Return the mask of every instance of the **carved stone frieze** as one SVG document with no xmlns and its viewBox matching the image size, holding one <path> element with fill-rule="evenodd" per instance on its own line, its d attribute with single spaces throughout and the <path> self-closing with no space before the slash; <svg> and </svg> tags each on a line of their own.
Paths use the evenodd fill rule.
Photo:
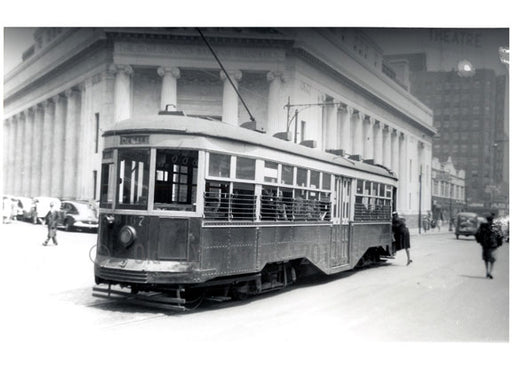
<svg viewBox="0 0 512 370">
<path fill-rule="evenodd" d="M 200 45 L 196 46 L 192 45 L 188 45 L 147 43 L 123 42 L 116 42 L 114 46 L 114 54 L 121 55 L 131 55 L 159 56 L 166 55 L 174 57 L 186 58 L 190 57 L 195 58 L 199 57 L 212 58 L 212 54 L 206 46 Z M 236 48 L 218 48 L 216 52 L 222 60 L 228 58 L 241 59 L 250 59 L 248 60 L 260 59 L 285 60 L 285 51 L 281 49 L 257 48 Z"/>
</svg>

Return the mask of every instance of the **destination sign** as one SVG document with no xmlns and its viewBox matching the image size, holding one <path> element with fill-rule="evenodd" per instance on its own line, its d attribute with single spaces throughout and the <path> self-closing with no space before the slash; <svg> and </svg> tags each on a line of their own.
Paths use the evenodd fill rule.
<svg viewBox="0 0 512 370">
<path fill-rule="evenodd" d="M 149 144 L 149 136 L 147 135 L 139 135 L 137 136 L 121 136 L 120 139 L 120 144 L 123 145 L 132 145 Z"/>
</svg>

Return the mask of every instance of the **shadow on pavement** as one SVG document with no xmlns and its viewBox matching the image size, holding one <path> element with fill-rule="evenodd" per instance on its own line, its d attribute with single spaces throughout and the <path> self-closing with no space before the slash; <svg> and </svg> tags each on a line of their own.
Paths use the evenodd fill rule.
<svg viewBox="0 0 512 370">
<path fill-rule="evenodd" d="M 484 276 L 480 276 L 464 275 L 460 275 L 458 276 L 467 278 L 476 279 L 486 279 L 488 278 Z"/>
</svg>

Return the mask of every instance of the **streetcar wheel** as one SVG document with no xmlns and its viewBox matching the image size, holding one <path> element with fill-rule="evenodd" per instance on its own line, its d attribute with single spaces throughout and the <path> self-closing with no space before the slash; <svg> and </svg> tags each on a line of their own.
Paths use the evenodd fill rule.
<svg viewBox="0 0 512 370">
<path fill-rule="evenodd" d="M 192 310 L 197 308 L 202 302 L 204 298 L 205 294 L 204 290 L 200 289 L 196 289 L 194 290 L 186 291 L 185 295 L 184 299 L 185 297 L 186 302 L 184 303 L 184 307 L 189 310 Z"/>
</svg>

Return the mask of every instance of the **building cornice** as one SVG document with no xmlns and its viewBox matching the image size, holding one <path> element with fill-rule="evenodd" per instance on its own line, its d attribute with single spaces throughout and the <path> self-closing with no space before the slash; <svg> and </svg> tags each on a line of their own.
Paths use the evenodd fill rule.
<svg viewBox="0 0 512 370">
<path fill-rule="evenodd" d="M 177 28 L 168 29 L 142 28 L 106 28 L 105 33 L 108 38 L 114 41 L 118 41 L 122 40 L 131 41 L 135 40 L 147 42 L 170 41 L 177 44 L 196 44 L 204 45 L 204 42 L 196 29 L 192 28 L 177 29 Z M 242 32 L 238 33 L 229 28 L 223 31 L 207 28 L 204 32 L 205 36 L 212 45 L 224 46 L 267 47 L 283 47 L 287 48 L 293 46 L 294 40 L 276 31 L 275 33 Z"/>
<path fill-rule="evenodd" d="M 358 83 L 349 78 L 345 75 L 310 53 L 306 50 L 302 48 L 293 48 L 292 53 L 297 57 L 321 69 L 341 83 L 374 102 L 386 110 L 391 112 L 405 121 L 429 135 L 432 136 L 436 134 L 437 130 L 432 126 L 427 125 L 401 111 L 363 87 Z"/>
</svg>

